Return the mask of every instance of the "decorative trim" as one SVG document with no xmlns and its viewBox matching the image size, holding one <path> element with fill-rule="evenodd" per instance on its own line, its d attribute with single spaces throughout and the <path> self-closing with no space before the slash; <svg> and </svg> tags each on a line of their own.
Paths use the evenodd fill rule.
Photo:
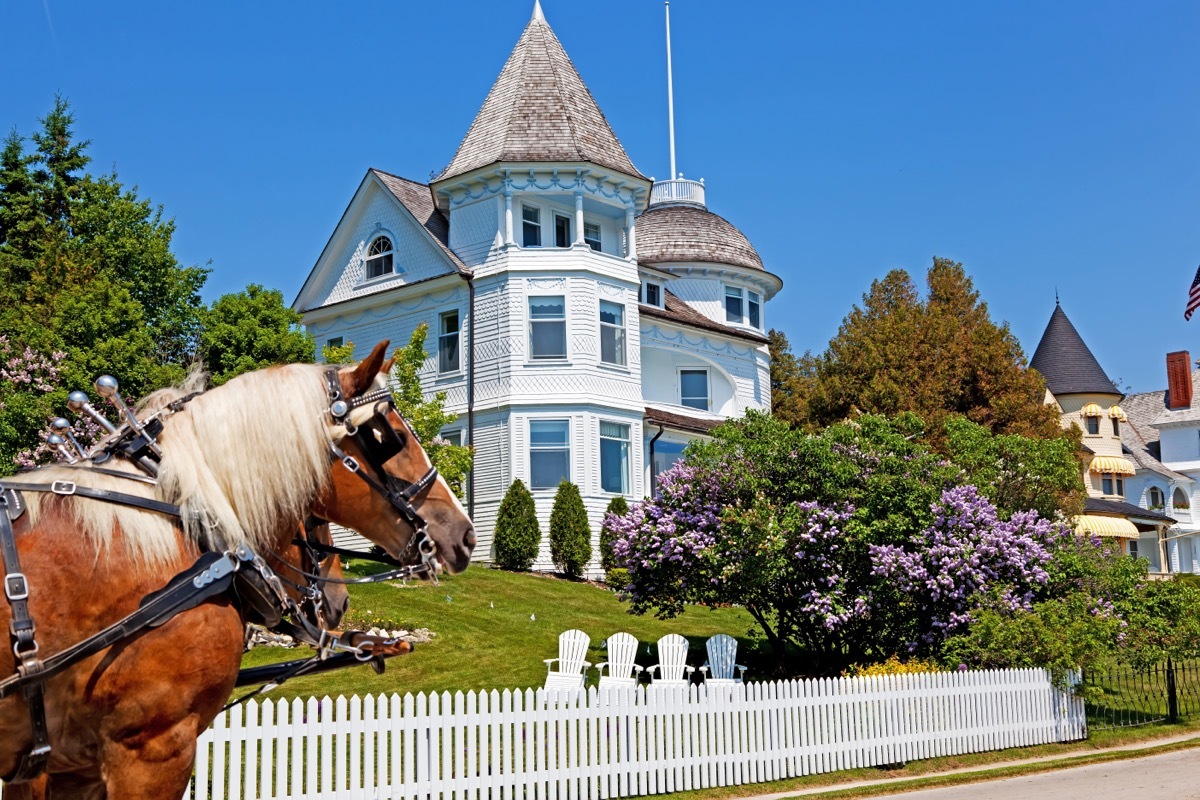
<svg viewBox="0 0 1200 800">
<path fill-rule="evenodd" d="M 739 348 L 728 342 L 719 347 L 713 345 L 712 340 L 707 337 L 692 338 L 682 331 L 666 331 L 656 325 L 646 326 L 641 327 L 642 342 L 645 346 L 647 337 L 653 337 L 658 341 L 678 347 L 697 348 L 713 353 L 745 357 L 757 356 L 758 352 L 755 348 Z"/>
<path fill-rule="evenodd" d="M 531 289 L 543 290 L 566 289 L 566 282 L 564 278 L 559 277 L 557 278 L 527 278 L 527 286 Z"/>
<path fill-rule="evenodd" d="M 560 192 L 579 194 L 585 193 L 615 201 L 629 208 L 636 209 L 647 194 L 645 187 L 633 185 L 627 180 L 612 178 L 602 173 L 593 174 L 593 168 L 560 169 L 556 167 L 548 169 L 531 168 L 518 171 L 510 169 L 498 170 L 494 173 L 478 175 L 442 188 L 438 193 L 447 197 L 451 207 L 458 206 L 495 194 L 508 194 L 515 191 Z M 574 173 L 565 176 L 559 173 Z"/>
<path fill-rule="evenodd" d="M 598 280 L 597 285 L 599 293 L 607 297 L 620 298 L 624 298 L 625 292 L 623 287 Z"/>
<path fill-rule="evenodd" d="M 325 321 L 320 322 L 312 321 L 304 323 L 314 334 L 339 328 L 356 325 L 366 320 L 383 319 L 432 307 L 442 306 L 455 301 L 462 301 L 464 292 L 457 288 L 445 293 L 425 293 L 414 300 L 397 300 L 388 304 L 362 310 L 358 312 L 339 314 Z"/>
</svg>

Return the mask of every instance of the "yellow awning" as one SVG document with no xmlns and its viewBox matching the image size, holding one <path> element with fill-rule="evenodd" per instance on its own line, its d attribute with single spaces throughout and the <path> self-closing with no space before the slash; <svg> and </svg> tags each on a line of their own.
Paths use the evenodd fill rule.
<svg viewBox="0 0 1200 800">
<path fill-rule="evenodd" d="M 1117 419 L 1122 422 L 1127 422 L 1127 414 L 1119 405 L 1115 405 L 1110 408 L 1109 413 L 1110 418 Z"/>
<path fill-rule="evenodd" d="M 1132 476 L 1136 474 L 1136 468 L 1130 461 L 1122 457 L 1103 455 L 1097 455 L 1090 461 L 1089 472 L 1096 474 L 1114 473 L 1120 475 Z"/>
<path fill-rule="evenodd" d="M 1126 518 L 1091 515 L 1082 515 L 1075 518 L 1075 532 L 1083 536 L 1088 534 L 1104 537 L 1129 538 L 1139 538 L 1139 533 L 1134 524 Z"/>
<path fill-rule="evenodd" d="M 1102 411 L 1100 407 L 1097 403 L 1092 402 L 1085 405 L 1081 410 L 1081 414 L 1085 417 L 1098 417 L 1102 416 Z"/>
</svg>

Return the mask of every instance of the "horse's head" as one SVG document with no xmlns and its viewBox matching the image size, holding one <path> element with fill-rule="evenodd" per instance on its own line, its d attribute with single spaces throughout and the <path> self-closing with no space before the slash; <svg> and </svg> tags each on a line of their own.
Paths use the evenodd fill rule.
<svg viewBox="0 0 1200 800">
<path fill-rule="evenodd" d="M 393 360 L 383 360 L 388 342 L 384 340 L 360 364 L 336 371 L 336 387 L 331 385 L 331 414 L 336 422 L 334 441 L 347 458 L 334 463 L 329 483 L 313 508 L 315 514 L 356 530 L 405 563 L 416 563 L 430 549 L 442 569 L 454 574 L 467 568 L 476 540 L 473 524 L 454 492 L 436 470 L 407 422 L 399 415 L 385 390 Z"/>
</svg>

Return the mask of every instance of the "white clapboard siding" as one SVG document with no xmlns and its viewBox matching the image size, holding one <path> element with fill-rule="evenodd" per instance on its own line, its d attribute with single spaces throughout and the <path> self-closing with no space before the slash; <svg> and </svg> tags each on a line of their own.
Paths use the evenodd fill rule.
<svg viewBox="0 0 1200 800">
<path fill-rule="evenodd" d="M 1031 669 L 728 684 L 714 686 L 616 687 L 610 690 L 469 692 L 250 702 L 222 714 L 200 740 L 190 797 L 237 800 L 248 798 L 401 798 L 405 800 L 602 800 L 777 780 L 795 776 L 995 749 L 1083 739 L 1087 734 L 1082 699 L 1055 687 L 1048 672 Z"/>
</svg>

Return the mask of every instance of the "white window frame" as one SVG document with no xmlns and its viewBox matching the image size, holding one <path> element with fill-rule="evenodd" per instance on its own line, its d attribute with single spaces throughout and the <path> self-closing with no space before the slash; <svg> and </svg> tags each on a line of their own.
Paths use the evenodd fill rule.
<svg viewBox="0 0 1200 800">
<path fill-rule="evenodd" d="M 1131 539 L 1128 540 L 1128 553 L 1132 558 L 1136 559 L 1139 557 L 1138 548 L 1138 539 Z"/>
<path fill-rule="evenodd" d="M 584 225 L 584 241 L 593 251 L 602 252 L 602 225 L 598 222 L 585 220 Z M 590 236 L 591 229 L 595 231 L 595 236 Z"/>
<path fill-rule="evenodd" d="M 541 217 L 541 207 L 533 204 L 521 203 L 521 211 L 522 233 L 521 246 L 530 248 L 543 246 L 544 237 L 542 228 Z M 528 226 L 532 226 L 532 230 L 536 231 L 537 242 L 534 244 L 527 244 L 527 233 L 531 230 Z M 526 218 L 526 211 L 532 212 L 536 219 L 530 220 Z"/>
<path fill-rule="evenodd" d="M 438 316 L 438 371 L 440 375 L 455 374 L 462 372 L 462 354 L 461 345 L 462 315 L 460 310 L 456 308 L 441 312 Z M 454 337 L 456 341 L 456 359 L 457 363 L 454 367 L 447 369 L 443 362 L 443 356 L 442 341 L 450 337 Z M 452 315 L 456 317 L 456 328 L 450 332 L 445 332 L 445 320 Z"/>
<path fill-rule="evenodd" d="M 344 346 L 344 336 L 338 336 L 327 339 L 325 347 L 330 348 L 340 347 Z"/>
<path fill-rule="evenodd" d="M 641 291 L 639 295 L 639 302 L 658 308 L 665 308 L 665 288 L 663 284 L 655 281 L 643 281 L 641 287 Z M 650 302 L 649 297 L 649 287 L 654 286 L 658 295 L 658 303 Z"/>
<path fill-rule="evenodd" d="M 394 238 L 389 232 L 377 232 L 372 237 L 364 253 L 363 268 L 363 282 L 379 280 L 402 273 L 396 266 L 396 250 Z M 386 257 L 390 257 L 390 268 L 375 275 L 371 274 L 372 262 L 381 261 Z M 389 249 L 373 254 L 372 250 L 380 239 L 388 241 Z"/>
<path fill-rule="evenodd" d="M 627 349 L 628 334 L 626 325 L 627 309 L 625 304 L 607 300 L 600 300 L 598 307 L 598 316 L 600 348 L 600 363 L 605 365 L 624 368 L 628 366 Z M 611 330 L 619 346 L 618 361 L 609 361 L 604 359 L 604 345 L 603 340 L 606 329 Z M 619 308 L 621 320 L 619 324 L 604 322 L 602 316 L 605 304 Z"/>
<path fill-rule="evenodd" d="M 712 381 L 711 370 L 707 367 L 698 367 L 690 366 L 688 367 L 679 367 L 677 371 L 677 381 L 679 404 L 683 406 L 697 410 L 712 411 Z M 702 409 L 692 406 L 687 405 L 684 401 L 683 388 L 683 376 L 685 372 L 704 372 L 706 381 L 706 407 Z"/>
<path fill-rule="evenodd" d="M 746 324 L 758 330 L 763 330 L 763 310 L 762 297 L 761 293 L 755 291 L 747 290 L 746 295 Z M 758 320 L 757 323 L 753 320 L 753 315 L 752 308 L 757 311 Z"/>
<path fill-rule="evenodd" d="M 569 350 L 567 331 L 567 297 L 565 293 L 558 295 L 528 295 L 526 303 L 526 311 L 528 318 L 528 325 L 527 329 L 529 346 L 528 360 L 535 363 L 560 363 L 568 360 Z M 563 354 L 537 356 L 534 352 L 534 326 L 538 323 L 556 323 L 561 324 L 563 332 Z M 534 319 L 533 315 L 532 306 L 536 299 L 560 298 L 562 302 L 562 317 L 557 319 L 545 318 Z"/>
<path fill-rule="evenodd" d="M 570 417 L 538 417 L 529 419 L 526 426 L 527 438 L 528 468 L 528 479 L 530 491 L 555 491 L 559 485 L 549 486 L 535 486 L 533 479 L 534 470 L 533 465 L 534 460 L 533 456 L 535 451 L 548 452 L 561 452 L 565 449 L 567 455 L 566 462 L 566 475 L 559 479 L 572 481 L 572 426 Z M 541 423 L 555 423 L 565 425 L 566 429 L 566 447 L 535 447 L 533 440 L 533 429 L 535 425 Z"/>
<path fill-rule="evenodd" d="M 1159 510 L 1165 509 L 1166 505 L 1166 494 L 1161 487 L 1155 486 L 1151 486 L 1147 488 L 1146 497 L 1147 508 L 1150 510 L 1155 510 L 1155 506 Z M 1156 492 L 1160 501 L 1156 504 L 1154 501 L 1154 496 Z"/>
<path fill-rule="evenodd" d="M 599 424 L 599 437 L 602 443 L 599 448 L 600 461 L 599 470 L 600 492 L 615 495 L 627 495 L 631 494 L 632 472 L 632 444 L 633 426 L 627 421 L 610 420 L 600 419 Z M 604 441 L 611 441 L 618 442 L 624 445 L 624 468 L 621 482 L 623 487 L 616 491 L 605 488 L 603 484 L 604 476 Z M 625 428 L 625 437 L 621 439 L 604 434 L 604 424 L 619 426 Z"/>
</svg>

